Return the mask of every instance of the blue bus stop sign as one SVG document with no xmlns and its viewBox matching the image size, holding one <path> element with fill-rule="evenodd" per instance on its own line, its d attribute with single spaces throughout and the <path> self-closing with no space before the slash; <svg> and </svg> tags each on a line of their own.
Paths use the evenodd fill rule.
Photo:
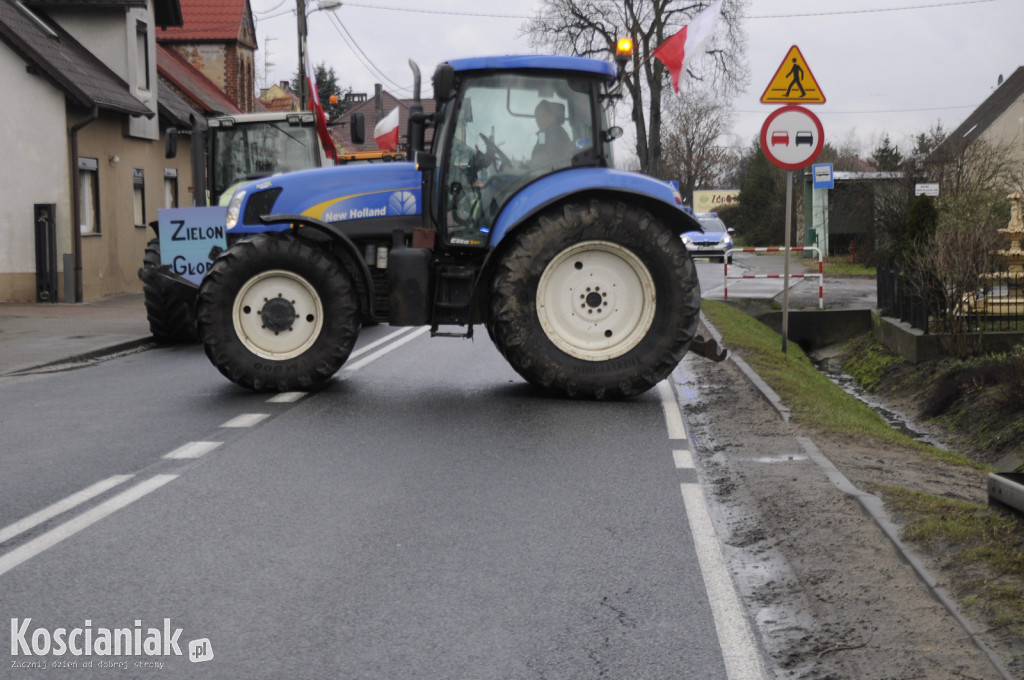
<svg viewBox="0 0 1024 680">
<path fill-rule="evenodd" d="M 823 164 L 812 164 L 812 189 L 834 189 L 833 166 L 830 162 Z"/>
</svg>

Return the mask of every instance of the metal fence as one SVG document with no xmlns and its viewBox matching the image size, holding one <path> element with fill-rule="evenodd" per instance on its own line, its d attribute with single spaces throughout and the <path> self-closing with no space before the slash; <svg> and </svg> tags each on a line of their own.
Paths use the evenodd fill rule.
<svg viewBox="0 0 1024 680">
<path fill-rule="evenodd" d="M 880 256 L 877 268 L 877 305 L 882 315 L 896 318 L 926 333 L 958 328 L 987 331 L 1024 331 L 1024 276 L 1011 274 L 1006 266 L 980 281 L 978 292 L 966 295 L 959 305 L 944 308 L 942 304 L 929 304 L 922 292 L 925 288 L 920 284 L 920 278 L 904 271 L 892 258 Z"/>
</svg>

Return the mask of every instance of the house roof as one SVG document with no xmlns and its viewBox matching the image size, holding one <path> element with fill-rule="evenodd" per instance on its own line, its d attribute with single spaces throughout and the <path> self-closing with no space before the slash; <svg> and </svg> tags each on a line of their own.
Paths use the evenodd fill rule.
<svg viewBox="0 0 1024 680">
<path fill-rule="evenodd" d="M 409 99 L 398 99 L 386 91 L 380 90 L 380 116 L 377 115 L 377 95 L 369 97 L 364 101 L 351 104 L 346 110 L 344 118 L 348 121 L 352 113 L 363 113 L 365 121 L 365 143 L 361 145 L 352 144 L 350 128 L 346 121 L 345 125 L 329 128 L 333 138 L 339 146 L 339 150 L 354 151 L 371 151 L 379 148 L 373 137 L 374 128 L 378 121 L 385 117 L 398 105 L 399 111 L 399 129 L 402 142 L 407 143 L 409 108 L 413 100 Z M 433 99 L 423 99 L 422 104 L 425 116 L 433 114 L 437 108 Z M 428 125 L 428 144 L 430 130 Z"/>
<path fill-rule="evenodd" d="M 243 113 L 231 99 L 210 80 L 173 50 L 157 43 L 157 66 L 160 76 L 164 78 L 191 102 L 204 115 L 213 115 L 237 113 Z"/>
<path fill-rule="evenodd" d="M 28 64 L 49 79 L 78 105 L 90 108 L 95 106 L 101 109 L 127 114 L 151 117 L 153 113 L 139 100 L 131 94 L 128 84 L 58 25 L 48 19 L 43 11 L 34 11 L 8 0 L 0 0 L 0 39 L 23 58 Z"/>
<path fill-rule="evenodd" d="M 240 39 L 243 27 L 251 15 L 247 11 L 247 0 L 179 0 L 184 24 L 177 27 L 169 27 L 158 34 L 158 40 L 172 42 L 236 41 Z"/>
<path fill-rule="evenodd" d="M 158 89 L 158 114 L 173 126 L 181 128 L 192 128 L 195 120 L 197 128 L 202 129 L 206 127 L 202 114 L 191 105 L 171 86 L 161 78 L 160 85 Z"/>
<path fill-rule="evenodd" d="M 105 8 L 114 7 L 146 7 L 146 0 L 22 0 L 23 4 L 32 7 L 101 7 Z M 154 0 L 154 16 L 157 26 L 182 26 L 182 14 L 179 0 Z"/>
<path fill-rule="evenodd" d="M 1024 96 L 1024 67 L 1018 67 L 1007 79 L 966 118 L 962 124 L 946 137 L 944 141 L 933 153 L 937 152 L 954 144 L 961 145 L 968 144 L 974 141 L 979 137 L 1012 105 Z"/>
</svg>

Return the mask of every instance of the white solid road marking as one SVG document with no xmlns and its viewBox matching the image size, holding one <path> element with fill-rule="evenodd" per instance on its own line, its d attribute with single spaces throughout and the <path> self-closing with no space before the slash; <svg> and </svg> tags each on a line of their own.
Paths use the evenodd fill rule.
<svg viewBox="0 0 1024 680">
<path fill-rule="evenodd" d="M 680 485 L 687 517 L 714 621 L 728 680 L 762 680 L 766 677 L 758 655 L 758 650 L 727 568 L 702 492 L 697 483 L 684 483 Z M 676 440 L 687 440 L 681 411 L 672 386 L 665 380 L 658 384 L 669 439 Z M 672 450 L 675 466 L 680 469 L 694 469 L 693 455 L 689 448 Z"/>
<path fill-rule="evenodd" d="M 43 523 L 56 516 L 107 491 L 112 488 L 134 477 L 130 475 L 116 475 L 96 483 L 61 500 L 0 530 L 0 544 Z"/>
<path fill-rule="evenodd" d="M 764 676 L 759 660 L 757 649 L 729 574 L 700 487 L 694 483 L 682 483 L 681 491 L 703 578 L 706 587 L 727 674 L 728 680 L 762 680 Z"/>
<path fill-rule="evenodd" d="M 0 557 L 0 575 L 1 575 L 64 540 L 175 479 L 177 475 L 166 474 L 155 476 L 115 496 Z"/>
<path fill-rule="evenodd" d="M 164 455 L 163 458 L 168 459 L 196 459 L 212 451 L 221 445 L 223 442 L 214 442 L 199 441 L 195 442 L 190 442 Z"/>
<path fill-rule="evenodd" d="M 387 343 L 401 335 L 408 332 L 413 327 L 404 327 L 406 328 L 401 328 L 373 342 L 352 351 L 349 356 L 349 360 L 359 356 L 379 346 Z"/>
<path fill-rule="evenodd" d="M 239 415 L 224 423 L 219 427 L 226 428 L 244 428 L 251 427 L 270 417 L 270 414 L 260 413 L 249 413 Z"/>
<path fill-rule="evenodd" d="M 660 393 L 669 439 L 677 439 L 686 440 L 687 436 L 675 394 L 667 379 L 658 383 L 658 388 Z"/>
<path fill-rule="evenodd" d="M 346 364 L 343 370 L 353 371 L 358 370 L 364 366 L 421 335 L 429 330 L 429 326 L 420 328 L 389 345 L 358 361 L 353 364 Z M 379 341 L 363 349 L 364 351 L 377 344 L 379 344 L 383 341 Z M 389 339 L 397 334 L 393 334 L 384 339 Z"/>
</svg>

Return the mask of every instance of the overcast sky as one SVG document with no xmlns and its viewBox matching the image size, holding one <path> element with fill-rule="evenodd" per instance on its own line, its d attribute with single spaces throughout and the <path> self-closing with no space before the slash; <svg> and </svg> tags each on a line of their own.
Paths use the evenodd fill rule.
<svg viewBox="0 0 1024 680">
<path fill-rule="evenodd" d="M 735 118 L 730 141 L 747 147 L 776 106 L 759 103 L 764 91 L 792 45 L 798 46 L 827 100 L 826 104 L 810 107 L 823 123 L 826 139 L 838 145 L 851 139 L 868 153 L 886 132 L 903 151 L 909 147 L 911 137 L 940 121 L 947 133 L 960 124 L 996 87 L 999 76 L 1007 77 L 1024 63 L 1024 0 L 746 0 L 743 28 L 748 40 L 746 56 L 750 77 L 746 92 L 734 101 Z M 430 95 L 430 77 L 437 63 L 455 57 L 535 52 L 521 32 L 525 21 L 542 6 L 542 0 L 346 0 L 338 11 L 315 11 L 309 15 L 308 46 L 312 63 L 333 67 L 341 85 L 371 94 L 377 81 L 393 94 L 408 97 L 412 79 L 407 60 L 416 60 L 423 73 L 423 94 Z M 298 58 L 294 0 L 250 0 L 256 20 L 258 69 L 266 67 L 267 83 L 292 79 Z M 628 111 L 621 107 L 617 123 L 628 123 Z"/>
</svg>

